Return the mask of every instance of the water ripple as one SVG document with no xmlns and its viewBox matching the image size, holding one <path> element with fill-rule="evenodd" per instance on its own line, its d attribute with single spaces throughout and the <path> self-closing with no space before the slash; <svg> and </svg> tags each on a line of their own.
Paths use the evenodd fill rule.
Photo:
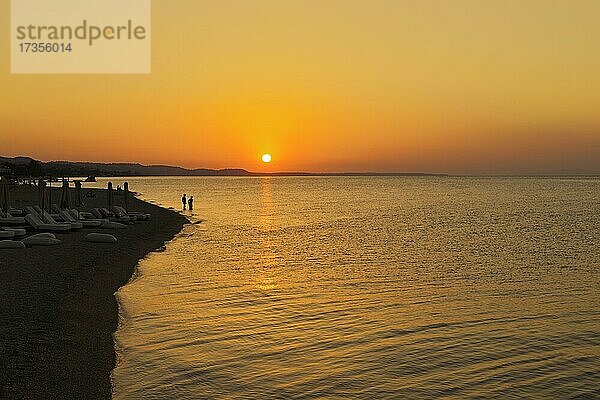
<svg viewBox="0 0 600 400">
<path fill-rule="evenodd" d="M 599 180 L 515 179 L 312 178 L 249 179 L 189 178 L 187 191 L 207 194 L 198 204 L 203 223 L 190 226 L 161 253 L 153 254 L 141 263 L 136 278 L 118 292 L 122 322 L 115 339 L 120 360 L 113 376 L 116 399 L 359 398 L 363 399 L 430 398 L 453 399 L 600 398 L 600 276 L 600 189 Z M 180 191 L 181 179 L 142 179 L 134 185 L 162 205 L 177 206 L 169 196 Z"/>
</svg>

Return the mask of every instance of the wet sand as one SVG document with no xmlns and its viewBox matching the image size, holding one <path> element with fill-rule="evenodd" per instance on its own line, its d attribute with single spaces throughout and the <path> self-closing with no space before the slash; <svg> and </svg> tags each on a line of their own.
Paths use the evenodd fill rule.
<svg viewBox="0 0 600 400">
<path fill-rule="evenodd" d="M 38 247 L 21 250 L 3 250 L 0 254 L 0 398 L 21 399 L 109 399 L 111 395 L 111 372 L 115 365 L 115 356 L 113 336 L 118 324 L 118 307 L 114 293 L 130 279 L 139 260 L 174 237 L 187 221 L 181 214 L 130 197 L 130 211 L 139 211 L 153 214 L 150 221 L 135 223 L 122 230 L 84 229 L 74 232 L 56 235 L 63 243 L 52 247 Z M 11 189 L 12 205 L 17 208 L 37 204 L 37 192 L 35 188 L 20 187 Z M 91 232 L 111 233 L 118 238 L 118 244 L 97 244 L 84 242 L 84 236 Z M 85 198 L 84 210 L 106 205 L 106 192 L 96 190 L 97 198 Z M 60 199 L 60 193 L 57 189 L 53 194 L 54 204 Z M 115 204 L 122 205 L 122 196 L 115 196 Z"/>
</svg>

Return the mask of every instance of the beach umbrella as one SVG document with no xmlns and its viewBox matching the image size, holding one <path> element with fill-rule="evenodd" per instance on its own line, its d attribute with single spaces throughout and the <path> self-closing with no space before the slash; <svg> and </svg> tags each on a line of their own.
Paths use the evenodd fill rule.
<svg viewBox="0 0 600 400">
<path fill-rule="evenodd" d="M 124 185 L 124 202 L 125 210 L 128 211 L 128 205 L 129 187 L 128 182 L 125 182 Z"/>
<path fill-rule="evenodd" d="M 48 198 L 48 202 L 49 212 L 51 212 L 52 198 L 52 177 L 50 177 L 49 180 L 49 185 Z M 44 207 L 41 207 L 42 210 L 44 210 Z"/>
<path fill-rule="evenodd" d="M 38 182 L 38 186 L 39 204 L 40 208 L 43 210 L 45 206 L 45 192 L 46 184 L 44 180 L 40 179 Z"/>
<path fill-rule="evenodd" d="M 109 209 L 113 206 L 114 202 L 113 193 L 113 187 L 112 182 L 108 182 L 107 198 L 107 202 L 108 208 Z"/>
<path fill-rule="evenodd" d="M 82 185 L 81 181 L 77 181 L 79 180 L 75 181 L 76 195 L 76 203 L 77 207 L 81 207 L 83 204 L 83 203 L 81 195 Z"/>
<path fill-rule="evenodd" d="M 7 213 L 10 207 L 10 201 L 8 187 L 8 181 L 2 178 L 2 182 L 0 192 L 0 208 L 4 210 Z"/>
<path fill-rule="evenodd" d="M 60 206 L 63 209 L 70 209 L 71 207 L 71 202 L 69 184 L 68 180 L 67 180 L 63 178 L 62 187 Z"/>
</svg>

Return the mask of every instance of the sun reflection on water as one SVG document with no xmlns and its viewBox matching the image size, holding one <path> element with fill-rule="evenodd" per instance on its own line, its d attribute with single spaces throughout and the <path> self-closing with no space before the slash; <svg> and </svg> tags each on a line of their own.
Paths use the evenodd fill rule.
<svg viewBox="0 0 600 400">
<path fill-rule="evenodd" d="M 260 216 L 260 233 L 259 237 L 260 249 L 260 261 L 263 267 L 256 270 L 262 275 L 256 278 L 256 287 L 264 291 L 270 291 L 276 288 L 275 271 L 278 259 L 271 233 L 275 230 L 272 194 L 272 183 L 270 177 L 264 177 L 261 182 L 262 188 Z"/>
</svg>

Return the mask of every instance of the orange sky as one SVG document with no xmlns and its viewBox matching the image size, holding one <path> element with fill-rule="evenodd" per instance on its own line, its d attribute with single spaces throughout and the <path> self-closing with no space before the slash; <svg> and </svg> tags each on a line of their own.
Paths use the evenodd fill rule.
<svg viewBox="0 0 600 400">
<path fill-rule="evenodd" d="M 506 0 L 409 1 L 391 0 L 256 1 L 153 0 L 151 75 L 11 75 L 9 71 L 9 0 L 0 1 L 0 8 L 0 88 L 0 156 L 27 155 L 44 160 L 132 162 L 216 168 L 237 167 L 260 171 L 412 171 L 478 174 L 497 173 L 600 173 L 600 30 L 598 1 Z M 260 154 L 270 152 L 274 160 L 268 167 L 260 163 Z"/>
</svg>

